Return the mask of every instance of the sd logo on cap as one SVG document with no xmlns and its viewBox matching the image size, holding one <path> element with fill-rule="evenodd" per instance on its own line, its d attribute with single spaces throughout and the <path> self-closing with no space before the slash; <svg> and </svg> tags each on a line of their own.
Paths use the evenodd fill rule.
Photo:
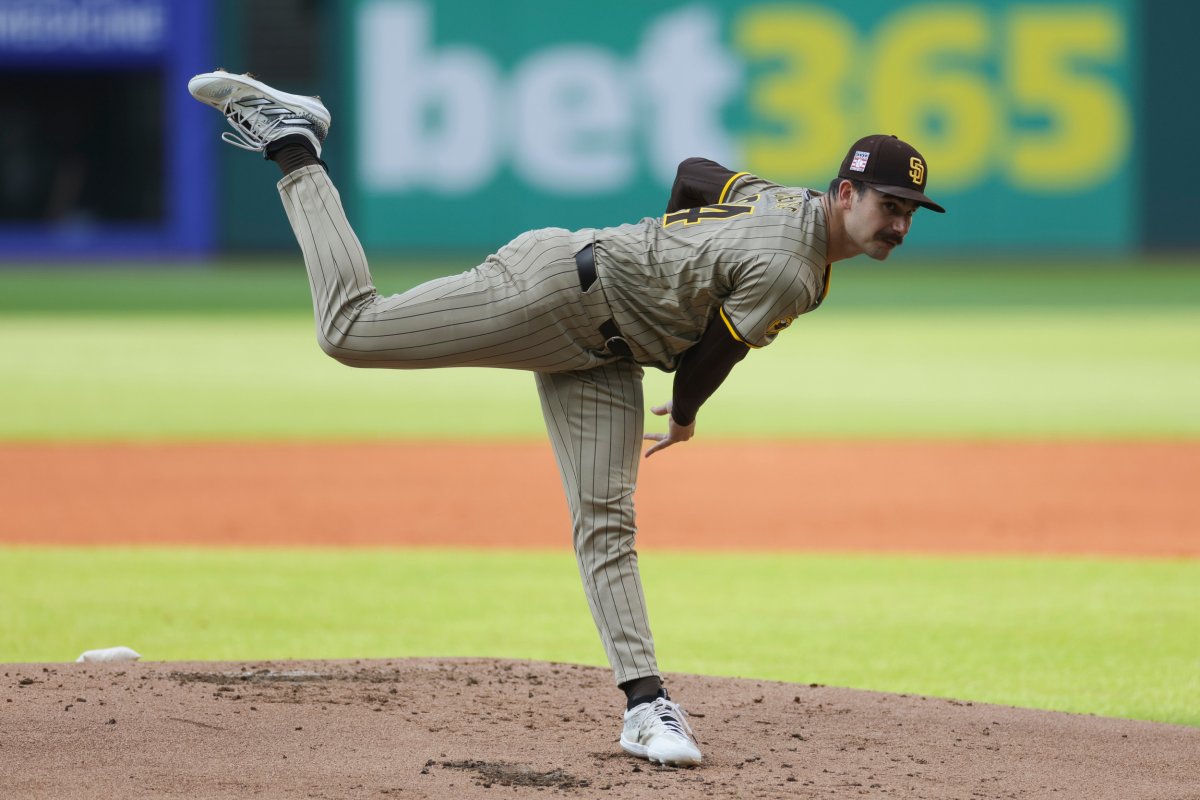
<svg viewBox="0 0 1200 800">
<path fill-rule="evenodd" d="M 912 200 L 935 212 L 944 213 L 945 209 L 923 193 L 928 179 L 925 159 L 912 146 L 893 135 L 876 134 L 861 138 L 850 147 L 838 173 L 839 178 L 860 181 L 883 193 Z"/>
</svg>

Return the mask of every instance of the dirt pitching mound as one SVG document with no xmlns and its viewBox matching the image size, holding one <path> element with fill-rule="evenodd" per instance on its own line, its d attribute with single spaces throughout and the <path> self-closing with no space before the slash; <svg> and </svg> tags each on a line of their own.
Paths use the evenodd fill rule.
<svg viewBox="0 0 1200 800">
<path fill-rule="evenodd" d="M 706 761 L 693 770 L 658 767 L 624 754 L 618 746 L 620 700 L 607 669 L 540 662 L 418 659 L 412 660 L 0 665 L 0 796 L 28 798 L 371 798 L 482 798 L 548 796 L 579 798 L 989 798 L 1179 799 L 1200 797 L 1200 729 L 807 685 L 683 675 L 668 675 L 668 687 L 690 712 Z"/>
</svg>

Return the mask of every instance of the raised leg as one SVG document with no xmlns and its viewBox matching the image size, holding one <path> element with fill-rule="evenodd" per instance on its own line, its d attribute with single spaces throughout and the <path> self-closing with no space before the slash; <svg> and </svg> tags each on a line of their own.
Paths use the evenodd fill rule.
<svg viewBox="0 0 1200 800">
<path fill-rule="evenodd" d="M 586 304 L 599 302 L 581 294 L 574 258 L 577 241 L 568 231 L 550 230 L 525 233 L 471 270 L 425 283 L 400 294 L 385 297 L 377 294 L 361 244 L 346 218 L 337 189 L 320 166 L 308 166 L 287 174 L 278 185 L 283 204 L 304 255 L 312 293 L 319 342 L 325 353 L 350 366 L 412 369 L 457 366 L 486 366 L 548 371 L 584 369 L 604 361 L 593 352 L 602 342 L 594 321 L 599 312 Z"/>
</svg>

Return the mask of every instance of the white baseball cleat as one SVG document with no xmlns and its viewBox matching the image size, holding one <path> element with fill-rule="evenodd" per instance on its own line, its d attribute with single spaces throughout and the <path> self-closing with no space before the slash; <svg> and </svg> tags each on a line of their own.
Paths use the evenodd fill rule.
<svg viewBox="0 0 1200 800">
<path fill-rule="evenodd" d="M 263 152 L 270 143 L 285 136 L 302 134 L 313 144 L 318 158 L 331 123 L 331 115 L 319 98 L 283 93 L 247 75 L 218 70 L 194 76 L 188 83 L 188 90 L 194 98 L 222 112 L 234 130 L 233 134 L 226 132 L 221 135 L 223 141 L 246 150 Z"/>
<path fill-rule="evenodd" d="M 621 747 L 629 753 L 662 764 L 677 766 L 691 766 L 701 764 L 702 756 L 686 718 L 686 712 L 676 703 L 671 701 L 664 690 L 654 701 L 639 705 L 624 713 L 624 725 L 620 740 Z"/>
</svg>

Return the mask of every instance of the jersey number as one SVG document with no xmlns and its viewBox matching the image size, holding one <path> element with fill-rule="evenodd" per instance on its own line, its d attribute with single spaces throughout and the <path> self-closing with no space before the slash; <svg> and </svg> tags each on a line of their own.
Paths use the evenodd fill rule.
<svg viewBox="0 0 1200 800">
<path fill-rule="evenodd" d="M 720 204 L 689 209 L 667 214 L 663 218 L 663 228 L 681 222 L 687 225 L 695 224 L 705 220 L 723 220 L 753 213 L 754 205 Z"/>
</svg>

